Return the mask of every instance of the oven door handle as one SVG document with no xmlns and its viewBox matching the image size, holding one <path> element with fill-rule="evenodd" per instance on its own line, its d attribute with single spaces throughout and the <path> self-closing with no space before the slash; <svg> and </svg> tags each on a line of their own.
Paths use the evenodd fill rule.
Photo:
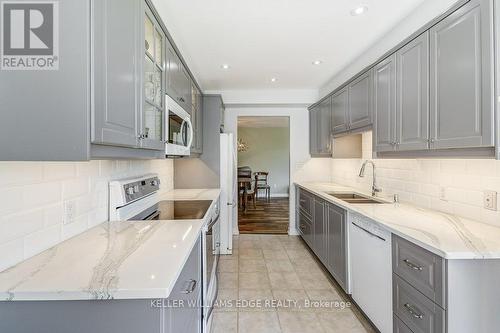
<svg viewBox="0 0 500 333">
<path fill-rule="evenodd" d="M 210 229 L 218 222 L 220 218 L 220 214 L 218 215 L 217 216 L 217 217 L 210 222 L 208 226 L 208 229 Z"/>
<path fill-rule="evenodd" d="M 211 316 L 215 306 L 215 303 L 217 299 L 219 290 L 218 275 L 216 272 L 215 277 L 215 291 L 214 300 L 210 306 L 210 307 L 207 314 L 207 322 L 208 322 Z"/>
</svg>

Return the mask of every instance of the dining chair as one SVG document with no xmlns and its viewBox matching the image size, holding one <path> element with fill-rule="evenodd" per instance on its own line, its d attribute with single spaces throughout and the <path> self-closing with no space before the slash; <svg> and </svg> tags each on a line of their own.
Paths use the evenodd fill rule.
<svg viewBox="0 0 500 333">
<path fill-rule="evenodd" d="M 264 190 L 265 192 L 265 196 L 268 202 L 270 201 L 270 197 L 271 187 L 268 183 L 269 172 L 264 172 L 260 171 L 262 172 L 255 172 L 254 174 L 256 190 L 256 195 L 258 199 L 258 194 L 259 190 Z"/>
</svg>

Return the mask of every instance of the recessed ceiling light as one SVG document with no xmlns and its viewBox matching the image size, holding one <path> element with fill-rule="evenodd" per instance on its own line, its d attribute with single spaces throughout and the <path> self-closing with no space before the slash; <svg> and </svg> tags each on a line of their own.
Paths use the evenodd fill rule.
<svg viewBox="0 0 500 333">
<path fill-rule="evenodd" d="M 277 78 L 273 77 L 272 79 L 271 77 L 271 82 L 273 82 L 273 83 L 277 81 Z"/>
<path fill-rule="evenodd" d="M 230 68 L 231 67 L 227 64 L 222 64 L 221 67 L 222 69 L 226 70 Z"/>
<path fill-rule="evenodd" d="M 359 6 L 351 10 L 351 15 L 354 16 L 358 16 L 364 14 L 368 11 L 368 7 L 365 5 L 359 5 Z"/>
<path fill-rule="evenodd" d="M 321 60 L 316 60 L 311 63 L 314 65 L 319 65 L 323 63 Z"/>
</svg>

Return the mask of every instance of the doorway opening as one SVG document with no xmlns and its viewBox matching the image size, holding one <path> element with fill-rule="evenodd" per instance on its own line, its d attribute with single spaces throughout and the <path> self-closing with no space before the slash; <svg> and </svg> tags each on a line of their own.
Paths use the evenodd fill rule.
<svg viewBox="0 0 500 333">
<path fill-rule="evenodd" d="M 237 155 L 238 177 L 238 222 L 239 232 L 243 234 L 287 234 L 289 226 L 290 158 L 290 124 L 289 117 L 279 116 L 239 116 L 238 120 Z"/>
</svg>

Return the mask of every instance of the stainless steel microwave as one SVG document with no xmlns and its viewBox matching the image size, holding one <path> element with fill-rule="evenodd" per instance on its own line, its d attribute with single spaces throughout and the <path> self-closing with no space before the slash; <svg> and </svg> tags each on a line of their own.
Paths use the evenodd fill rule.
<svg viewBox="0 0 500 333">
<path fill-rule="evenodd" d="M 167 156 L 189 156 L 194 133 L 190 115 L 173 99 L 167 95 L 166 100 L 167 117 L 165 117 L 166 153 Z"/>
</svg>

